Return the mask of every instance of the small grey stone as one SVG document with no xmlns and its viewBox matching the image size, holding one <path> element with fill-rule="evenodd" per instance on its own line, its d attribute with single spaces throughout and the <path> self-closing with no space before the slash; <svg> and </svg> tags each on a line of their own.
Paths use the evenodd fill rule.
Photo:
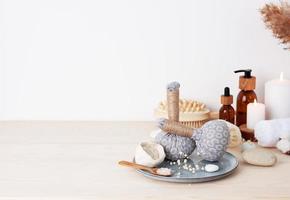
<svg viewBox="0 0 290 200">
<path fill-rule="evenodd" d="M 271 152 L 267 150 L 256 148 L 253 149 L 250 149 L 243 152 L 242 156 L 245 161 L 246 162 L 253 165 L 260 166 L 273 166 L 277 161 L 276 155 Z"/>
</svg>

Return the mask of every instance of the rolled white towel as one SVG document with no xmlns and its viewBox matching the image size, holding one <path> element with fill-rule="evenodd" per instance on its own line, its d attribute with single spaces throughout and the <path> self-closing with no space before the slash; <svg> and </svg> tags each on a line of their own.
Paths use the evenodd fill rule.
<svg viewBox="0 0 290 200">
<path fill-rule="evenodd" d="M 258 141 L 258 145 L 265 147 L 275 147 L 277 143 L 281 137 L 285 137 L 285 134 L 290 136 L 290 118 L 286 118 L 282 119 L 266 120 L 258 122 L 255 127 L 255 136 Z"/>
</svg>

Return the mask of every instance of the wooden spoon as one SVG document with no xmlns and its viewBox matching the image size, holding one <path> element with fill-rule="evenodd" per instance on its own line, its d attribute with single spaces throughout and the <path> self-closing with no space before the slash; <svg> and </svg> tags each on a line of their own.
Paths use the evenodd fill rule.
<svg viewBox="0 0 290 200">
<path fill-rule="evenodd" d="M 137 164 L 132 162 L 124 161 L 119 161 L 119 165 L 130 167 L 135 169 L 144 170 L 149 172 L 155 175 L 167 176 L 171 176 L 172 174 L 171 170 L 168 168 L 159 168 L 153 167 L 155 168 L 145 166 L 143 165 Z"/>
</svg>

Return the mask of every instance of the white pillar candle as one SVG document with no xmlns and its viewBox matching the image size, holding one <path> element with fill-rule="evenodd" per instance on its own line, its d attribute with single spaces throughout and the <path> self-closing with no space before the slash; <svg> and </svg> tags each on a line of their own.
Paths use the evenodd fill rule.
<svg viewBox="0 0 290 200">
<path fill-rule="evenodd" d="M 255 99 L 254 103 L 249 103 L 247 106 L 247 128 L 252 129 L 254 129 L 256 124 L 260 121 L 265 120 L 265 105 L 261 103 L 257 103 Z"/>
<path fill-rule="evenodd" d="M 280 79 L 276 80 L 272 80 L 266 83 L 265 86 L 265 102 L 267 109 L 266 111 L 267 115 L 267 119 L 290 118 L 290 80 L 287 80 L 283 78 L 283 73 L 280 74 Z"/>
</svg>

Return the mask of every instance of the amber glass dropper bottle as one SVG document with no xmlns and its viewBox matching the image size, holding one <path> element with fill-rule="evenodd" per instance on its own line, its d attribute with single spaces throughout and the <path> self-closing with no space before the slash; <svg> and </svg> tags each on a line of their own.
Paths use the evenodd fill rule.
<svg viewBox="0 0 290 200">
<path fill-rule="evenodd" d="M 227 121 L 233 124 L 235 123 L 235 111 L 233 107 L 231 105 L 233 102 L 233 97 L 234 96 L 230 95 L 230 89 L 229 87 L 225 87 L 224 91 L 224 95 L 221 96 L 221 104 L 224 105 L 220 108 L 219 113 L 219 118 Z"/>
<path fill-rule="evenodd" d="M 237 98 L 236 118 L 236 125 L 239 126 L 247 123 L 247 105 L 250 103 L 254 102 L 255 99 L 257 99 L 256 92 L 255 94 L 254 90 L 256 86 L 256 77 L 251 75 L 252 70 L 251 69 L 248 69 L 244 70 L 238 70 L 234 72 L 237 73 L 243 72 L 244 74 L 244 76 L 240 76 L 239 79 L 239 87 L 241 90 L 238 95 Z"/>
</svg>

